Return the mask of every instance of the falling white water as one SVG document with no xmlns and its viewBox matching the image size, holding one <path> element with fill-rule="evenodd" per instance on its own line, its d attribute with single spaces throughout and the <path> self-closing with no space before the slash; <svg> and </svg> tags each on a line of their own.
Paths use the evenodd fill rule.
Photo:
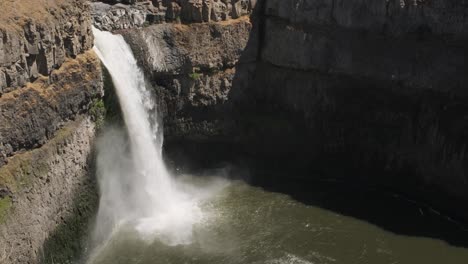
<svg viewBox="0 0 468 264">
<path fill-rule="evenodd" d="M 156 107 L 151 95 L 145 85 L 144 75 L 139 68 L 130 48 L 122 36 L 100 31 L 93 28 L 95 39 L 95 51 L 110 73 L 118 96 L 128 135 L 128 141 L 121 132 L 114 130 L 108 130 L 98 144 L 98 157 L 97 161 L 100 192 L 100 203 L 95 234 L 100 242 L 107 241 L 119 226 L 130 226 L 138 232 L 143 239 L 151 240 L 156 238 L 170 245 L 190 243 L 192 234 L 192 226 L 201 219 L 201 214 L 194 200 L 177 189 L 162 159 L 162 135 L 156 119 Z"/>
</svg>

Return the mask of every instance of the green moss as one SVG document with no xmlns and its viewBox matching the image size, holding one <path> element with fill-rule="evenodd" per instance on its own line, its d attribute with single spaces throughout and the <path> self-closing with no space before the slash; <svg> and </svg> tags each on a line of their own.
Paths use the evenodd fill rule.
<svg viewBox="0 0 468 264">
<path fill-rule="evenodd" d="M 64 263 L 62 264 L 74 263 L 85 253 L 87 246 L 86 239 L 89 233 L 89 223 L 92 217 L 96 212 L 98 200 L 97 190 L 93 187 L 97 184 L 91 180 L 77 192 L 77 196 L 73 200 L 75 201 L 74 208 L 71 215 L 65 219 L 63 223 L 57 227 L 53 233 L 46 240 L 41 251 L 40 262 L 42 264 L 47 264 Z"/>
<path fill-rule="evenodd" d="M 11 199 L 10 197 L 6 197 L 4 198 L 0 198 L 0 223 L 2 223 L 4 222 L 7 215 L 12 205 Z"/>
<path fill-rule="evenodd" d="M 201 76 L 201 74 L 196 72 L 192 72 L 194 73 L 189 74 L 189 77 L 194 80 L 199 80 Z"/>
<path fill-rule="evenodd" d="M 106 108 L 103 100 L 101 99 L 95 99 L 92 103 L 90 109 L 89 108 L 89 113 L 92 117 L 96 124 L 97 129 L 99 129 L 104 123 L 105 118 L 106 114 Z"/>
<path fill-rule="evenodd" d="M 7 165 L 3 166 L 0 170 L 0 184 L 6 187 L 10 190 L 14 192 L 20 190 L 22 186 L 27 186 L 31 181 L 28 176 L 33 174 L 33 165 L 40 165 L 40 161 L 36 163 L 31 157 L 31 153 L 23 153 L 25 154 L 18 155 L 11 159 Z"/>
<path fill-rule="evenodd" d="M 121 109 L 118 98 L 116 94 L 115 89 L 112 78 L 110 74 L 103 64 L 102 66 L 103 72 L 104 87 L 104 92 L 105 96 L 103 98 L 95 99 L 90 106 L 89 113 L 95 122 L 98 130 L 108 123 L 123 123 Z"/>
<path fill-rule="evenodd" d="M 48 159 L 57 153 L 57 147 L 67 141 L 75 130 L 76 126 L 80 124 L 82 120 L 76 120 L 75 122 L 57 131 L 55 137 L 40 148 L 16 155 L 11 158 L 8 163 L 0 168 L 0 186 L 9 190 L 13 193 L 17 193 L 24 187 L 30 186 L 34 177 L 45 177 L 50 170 L 50 164 L 48 163 Z"/>
</svg>

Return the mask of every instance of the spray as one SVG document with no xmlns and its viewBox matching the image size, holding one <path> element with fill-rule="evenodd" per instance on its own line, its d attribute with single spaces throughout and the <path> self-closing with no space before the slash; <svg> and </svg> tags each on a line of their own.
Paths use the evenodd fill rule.
<svg viewBox="0 0 468 264">
<path fill-rule="evenodd" d="M 196 201 L 176 188 L 174 180 L 168 171 L 162 157 L 162 151 L 163 133 L 157 119 L 156 104 L 145 84 L 144 74 L 138 66 L 130 48 L 122 36 L 100 31 L 93 28 L 95 39 L 95 51 L 111 75 L 121 107 L 128 137 L 116 129 L 108 129 L 98 143 L 97 173 L 99 182 L 100 194 L 100 203 L 97 217 L 96 230 L 94 234 L 94 241 L 99 244 L 105 243 L 120 226 L 132 227 L 145 240 L 151 241 L 156 238 L 170 245 L 187 244 L 191 242 L 193 225 L 201 220 L 202 216 Z"/>
</svg>

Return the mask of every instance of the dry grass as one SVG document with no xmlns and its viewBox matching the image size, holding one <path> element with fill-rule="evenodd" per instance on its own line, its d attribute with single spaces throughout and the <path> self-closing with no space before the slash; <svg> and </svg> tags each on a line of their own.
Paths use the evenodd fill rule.
<svg viewBox="0 0 468 264">
<path fill-rule="evenodd" d="M 223 21 L 216 22 L 222 25 L 233 25 L 239 23 L 247 22 L 250 23 L 250 16 L 248 15 L 244 15 L 246 16 L 242 16 L 236 19 L 231 19 Z"/>
<path fill-rule="evenodd" d="M 16 27 L 24 25 L 28 20 L 33 20 L 40 23 L 42 22 L 46 22 L 53 18 L 53 13 L 59 9 L 73 2 L 73 0 L 0 0 L 0 25 L 4 27 Z"/>
<path fill-rule="evenodd" d="M 214 22 L 216 21 L 198 23 L 184 24 L 172 24 L 175 29 L 181 32 L 189 30 L 194 27 L 210 25 L 216 25 L 227 26 L 234 25 L 240 23 L 251 23 L 250 20 L 250 16 L 242 16 L 242 17 L 235 19 L 229 19 L 224 21 L 220 21 Z"/>
<path fill-rule="evenodd" d="M 54 70 L 54 74 L 59 75 L 61 79 L 67 79 L 69 75 L 76 73 L 80 73 L 83 80 L 88 81 L 95 79 L 95 72 L 83 70 L 83 65 L 92 64 L 96 65 L 96 69 L 100 67 L 100 62 L 93 50 L 89 50 L 82 54 L 78 55 L 75 59 L 67 58 L 66 60 L 59 69 Z M 48 94 L 55 84 L 50 85 L 49 81 L 49 77 L 43 76 L 42 75 L 33 82 L 29 82 L 21 89 L 17 89 L 7 93 L 3 94 L 0 100 L 0 107 L 4 104 L 9 100 L 14 100 L 17 98 L 28 89 L 31 89 L 37 91 L 39 95 L 49 98 L 51 96 Z M 65 90 L 71 87 L 71 86 L 66 87 L 67 83 L 63 83 L 60 89 Z"/>
</svg>

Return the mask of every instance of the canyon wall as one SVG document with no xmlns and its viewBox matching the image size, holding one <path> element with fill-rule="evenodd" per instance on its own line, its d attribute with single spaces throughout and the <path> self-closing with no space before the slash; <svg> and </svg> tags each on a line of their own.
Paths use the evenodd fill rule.
<svg viewBox="0 0 468 264">
<path fill-rule="evenodd" d="M 468 186 L 466 146 L 468 139 L 466 76 L 467 36 L 466 18 L 467 6 L 457 1 L 363 0 L 325 0 L 201 1 L 141 1 L 157 9 L 161 19 L 148 19 L 135 26 L 130 23 L 111 29 L 123 34 L 132 47 L 155 88 L 164 114 L 167 150 L 177 145 L 196 157 L 203 151 L 204 159 L 217 158 L 235 153 L 251 160 L 251 164 L 289 171 L 294 180 L 332 179 L 356 184 L 377 185 L 401 192 L 464 218 L 468 217 L 467 209 L 459 207 L 468 201 Z M 248 6 L 239 18 L 232 10 L 211 8 L 213 3 L 222 3 L 226 6 Z M 173 19 L 171 8 L 175 5 L 178 19 Z M 108 8 L 122 8 L 116 5 Z"/>
<path fill-rule="evenodd" d="M 236 147 L 236 151 L 226 151 L 232 144 L 239 145 L 245 141 L 244 133 L 239 133 L 239 129 L 245 127 L 243 119 L 248 118 L 252 113 L 242 116 L 233 102 L 245 99 L 244 93 L 253 80 L 257 56 L 257 37 L 250 34 L 257 31 L 257 23 L 253 23 L 250 15 L 256 11 L 256 1 L 234 0 L 212 1 L 205 0 L 189 1 L 170 0 L 166 1 L 137 1 L 129 6 L 120 1 L 92 2 L 93 23 L 99 28 L 122 34 L 131 47 L 140 65 L 145 72 L 149 84 L 153 86 L 158 103 L 160 118 L 163 119 L 166 155 L 170 161 L 178 160 L 177 167 L 185 166 L 189 163 L 198 167 L 209 166 L 212 161 L 220 159 L 227 160 L 226 153 L 233 158 L 242 148 Z M 159 18 L 154 20 L 154 14 L 158 14 Z M 198 161 L 192 161 L 195 155 Z"/>
<path fill-rule="evenodd" d="M 218 23 L 196 24 L 185 25 L 181 24 L 167 24 L 149 27 L 139 30 L 121 32 L 133 48 L 138 59 L 142 64 L 147 74 L 148 80 L 155 86 L 160 110 L 164 117 L 165 134 L 167 139 L 174 138 L 208 139 L 233 133 L 233 120 L 223 117 L 229 102 L 235 76 L 240 74 L 239 59 L 247 45 L 249 33 L 252 27 L 250 20 L 247 17 Z"/>
<path fill-rule="evenodd" d="M 93 212 L 97 194 L 92 174 L 92 145 L 97 123 L 101 122 L 104 111 L 101 98 L 103 94 L 103 82 L 100 62 L 92 51 L 93 39 L 91 32 L 91 18 L 88 4 L 78 0 L 57 0 L 38 3 L 32 0 L 1 1 L 0 37 L 0 263 L 64 263 L 82 249 L 81 237 L 86 229 L 87 221 Z"/>
<path fill-rule="evenodd" d="M 333 176 L 342 180 L 383 185 L 448 210 L 466 219 L 468 210 L 460 204 L 468 202 L 468 185 L 466 145 L 468 141 L 467 78 L 465 60 L 467 56 L 467 6 L 457 1 L 296 1 L 266 0 L 264 4 L 261 54 L 257 69 L 256 81 L 252 88 L 254 96 L 261 105 L 272 106 L 275 112 L 287 111 L 294 115 L 301 115 L 308 132 L 303 139 L 305 149 L 302 156 L 310 163 L 303 165 L 309 169 L 324 167 L 319 170 L 325 172 L 336 171 Z"/>
<path fill-rule="evenodd" d="M 83 248 L 80 239 L 70 240 L 71 236 L 82 236 L 86 220 L 92 212 L 96 197 L 91 162 L 93 137 L 105 111 L 102 99 L 104 82 L 100 63 L 92 51 L 91 25 L 122 34 L 133 50 L 154 89 L 164 124 L 166 152 L 208 165 L 225 161 L 247 162 L 252 170 L 258 169 L 272 182 L 276 176 L 309 183 L 320 178 L 355 184 L 376 185 L 417 198 L 458 217 L 468 219 L 468 186 L 466 144 L 468 140 L 467 78 L 464 60 L 467 56 L 467 6 L 459 1 L 391 0 L 125 0 L 93 1 L 89 4 L 78 0 L 55 0 L 39 5 L 33 0 L 0 3 L 3 12 L 0 23 L 0 263 L 30 263 L 64 261 Z M 62 256 L 49 255 L 58 251 Z"/>
</svg>

